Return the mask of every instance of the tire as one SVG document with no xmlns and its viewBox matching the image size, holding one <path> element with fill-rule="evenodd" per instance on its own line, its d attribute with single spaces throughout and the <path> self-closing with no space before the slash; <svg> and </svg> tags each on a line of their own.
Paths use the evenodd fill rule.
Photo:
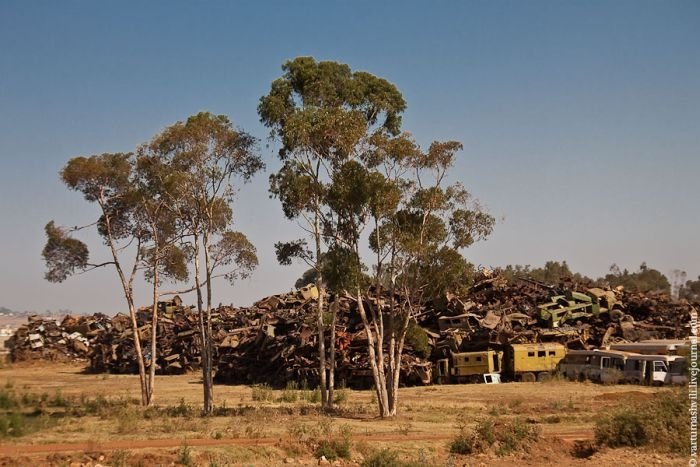
<svg viewBox="0 0 700 467">
<path fill-rule="evenodd" d="M 552 375 L 548 372 L 542 372 L 537 375 L 537 381 L 540 382 L 546 382 L 551 381 L 552 377 Z"/>
<path fill-rule="evenodd" d="M 534 373 L 528 372 L 526 373 L 525 373 L 521 376 L 521 380 L 522 382 L 533 383 L 536 381 L 536 377 Z"/>
</svg>

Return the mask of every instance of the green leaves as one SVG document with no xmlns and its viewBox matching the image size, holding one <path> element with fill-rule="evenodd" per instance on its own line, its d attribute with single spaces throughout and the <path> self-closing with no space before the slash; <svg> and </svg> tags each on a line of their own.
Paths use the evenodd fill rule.
<svg viewBox="0 0 700 467">
<path fill-rule="evenodd" d="M 42 252 L 42 256 L 46 262 L 47 268 L 45 275 L 45 279 L 51 282 L 62 282 L 68 277 L 76 272 L 76 270 L 84 270 L 88 265 L 88 260 L 89 254 L 87 246 L 82 242 L 69 236 L 65 230 L 57 227 L 52 219 L 45 227 L 47 242 Z"/>
<path fill-rule="evenodd" d="M 211 247 L 211 254 L 214 267 L 234 265 L 224 276 L 232 283 L 237 280 L 247 278 L 258 265 L 258 259 L 256 253 L 256 249 L 253 245 L 243 233 L 229 230 L 222 233 L 221 237 L 218 242 Z"/>
<path fill-rule="evenodd" d="M 282 265 L 288 265 L 292 264 L 293 259 L 299 259 L 311 263 L 313 256 L 313 252 L 308 248 L 306 240 L 302 239 L 285 242 L 279 242 L 274 245 L 278 262 Z"/>
<path fill-rule="evenodd" d="M 356 252 L 351 249 L 338 244 L 333 244 L 325 254 L 322 263 L 322 275 L 329 290 L 340 292 L 344 290 L 354 290 L 358 287 L 364 287 L 369 281 L 364 272 L 365 268 Z"/>
<path fill-rule="evenodd" d="M 282 167 L 276 174 L 272 174 L 269 179 L 270 183 L 270 193 L 281 201 L 284 214 L 289 219 L 294 219 L 301 215 L 303 211 L 313 211 L 317 203 L 324 195 L 325 186 L 321 183 L 318 183 L 313 175 L 309 173 L 308 168 L 299 162 L 290 160 L 285 162 Z"/>
<path fill-rule="evenodd" d="M 87 201 L 93 202 L 103 198 L 118 196 L 128 190 L 131 173 L 131 153 L 122 153 L 110 154 L 109 153 L 87 157 L 81 156 L 71 159 L 61 172 L 61 178 L 68 187 L 82 193 Z"/>
<path fill-rule="evenodd" d="M 299 151 L 311 151 L 318 157 L 339 158 L 348 157 L 373 125 L 378 125 L 391 134 L 399 134 L 401 120 L 400 115 L 406 105 L 402 95 L 394 85 L 383 79 L 365 72 L 352 72 L 348 65 L 327 61 L 316 62 L 312 57 L 299 57 L 282 65 L 284 75 L 272 83 L 269 94 L 260 99 L 258 111 L 262 123 L 269 127 L 282 143 L 280 157 L 285 159 L 292 153 Z"/>
</svg>

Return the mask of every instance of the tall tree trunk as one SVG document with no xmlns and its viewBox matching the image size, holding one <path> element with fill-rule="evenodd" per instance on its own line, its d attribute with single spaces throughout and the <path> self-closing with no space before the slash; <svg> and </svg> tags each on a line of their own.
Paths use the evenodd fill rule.
<svg viewBox="0 0 700 467">
<path fill-rule="evenodd" d="M 200 273 L 201 269 L 199 255 L 200 251 L 199 244 L 199 238 L 197 234 L 194 234 L 194 256 L 195 278 L 195 286 L 197 297 L 197 306 L 199 321 L 200 332 L 201 362 L 203 385 L 203 412 L 206 412 L 206 408 L 209 403 L 209 393 L 206 386 L 207 363 L 208 359 L 207 356 L 208 350 L 206 344 L 207 339 L 205 321 Z"/>
<path fill-rule="evenodd" d="M 389 369 L 393 373 L 392 382 L 393 386 L 390 393 L 390 408 L 389 408 L 391 416 L 396 416 L 398 407 L 398 391 L 400 379 L 401 363 L 401 358 L 403 351 L 408 325 L 410 321 L 410 310 L 403 317 L 398 333 L 398 338 L 395 342 L 394 347 L 390 351 L 395 353 L 394 361 L 398 363 L 392 368 Z"/>
<path fill-rule="evenodd" d="M 365 328 L 368 344 L 369 361 L 375 385 L 375 391 L 376 391 L 380 417 L 384 418 L 389 416 L 389 408 L 385 374 L 383 366 L 383 359 L 381 353 L 379 355 L 375 348 L 375 344 L 381 350 L 383 336 L 377 334 L 376 340 L 367 316 L 364 306 L 360 289 L 358 287 L 357 292 L 357 300 L 358 310 Z"/>
<path fill-rule="evenodd" d="M 316 285 L 319 296 L 317 302 L 317 317 L 318 339 L 319 365 L 319 383 L 321 395 L 321 406 L 325 409 L 328 405 L 328 396 L 326 372 L 326 359 L 325 334 L 323 318 L 324 296 L 324 292 L 321 286 L 321 282 L 320 273 L 317 274 Z"/>
<path fill-rule="evenodd" d="M 141 392 L 141 402 L 143 406 L 148 406 L 148 389 L 144 359 L 141 343 L 134 302 L 132 285 L 140 255 L 140 241 L 137 247 L 136 259 L 135 258 L 130 280 L 127 280 L 118 257 L 117 250 L 112 234 L 110 218 L 105 211 L 104 202 L 100 200 L 100 205 L 104 214 L 109 246 L 115 266 L 122 285 L 125 298 L 129 308 L 129 313 L 134 342 L 134 346 L 137 357 L 137 361 Z"/>
<path fill-rule="evenodd" d="M 157 356 L 157 337 L 158 311 L 159 287 L 158 283 L 159 279 L 159 268 L 158 256 L 159 252 L 156 248 L 154 255 L 155 258 L 153 266 L 153 304 L 152 311 L 151 334 L 151 356 L 148 380 L 147 405 L 151 405 L 153 402 Z"/>
<path fill-rule="evenodd" d="M 335 370 L 336 365 L 335 362 L 336 358 L 335 351 L 335 330 L 337 314 L 337 301 L 334 301 L 329 307 L 332 317 L 330 331 L 329 342 L 330 348 L 328 386 L 328 403 L 327 408 L 332 410 L 334 401 Z"/>
<path fill-rule="evenodd" d="M 205 232 L 203 239 L 204 241 L 204 250 L 206 277 L 206 290 L 207 296 L 206 313 L 207 317 L 206 324 L 206 343 L 204 344 L 207 348 L 207 370 L 204 376 L 204 389 L 206 393 L 205 399 L 204 410 L 204 415 L 211 415 L 213 411 L 213 403 L 214 399 L 213 388 L 213 355 L 212 332 L 211 318 L 212 302 L 212 297 L 211 278 L 212 274 L 210 260 L 210 241 L 208 233 Z"/>
<path fill-rule="evenodd" d="M 141 401 L 143 406 L 148 406 L 148 387 L 146 379 L 146 372 L 144 362 L 144 358 L 136 315 L 136 312 L 133 300 L 133 296 L 130 296 L 125 292 L 127 296 L 127 300 L 129 307 L 129 312 L 132 331 L 133 332 L 134 346 L 137 358 L 137 362 L 139 373 L 139 377 L 141 389 Z"/>
<path fill-rule="evenodd" d="M 317 308 L 318 347 L 319 357 L 319 383 L 321 395 L 321 407 L 325 409 L 328 405 L 328 396 L 326 374 L 326 360 L 325 337 L 323 317 L 324 299 L 325 292 L 323 288 L 321 268 L 321 246 L 320 223 L 320 214 L 317 209 L 315 216 L 314 234 L 316 253 L 316 277 L 315 284 L 318 293 Z"/>
</svg>

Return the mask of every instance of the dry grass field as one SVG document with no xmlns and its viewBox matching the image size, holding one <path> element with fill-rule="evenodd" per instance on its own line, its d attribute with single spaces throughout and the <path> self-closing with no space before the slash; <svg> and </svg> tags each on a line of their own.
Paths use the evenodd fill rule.
<svg viewBox="0 0 700 467">
<path fill-rule="evenodd" d="M 83 374 L 81 365 L 46 364 L 42 365 L 6 366 L 0 370 L 0 388 L 5 407 L 15 404 L 26 415 L 18 425 L 21 435 L 0 438 L 0 465 L 261 465 L 318 464 L 324 445 L 343 445 L 348 452 L 333 462 L 342 465 L 686 465 L 687 459 L 644 448 L 600 449 L 582 456 L 579 440 L 592 440 L 596 419 L 629 400 L 651 400 L 663 389 L 624 385 L 613 386 L 555 381 L 544 383 L 513 383 L 497 385 L 456 385 L 406 388 L 401 390 L 400 415 L 394 420 L 377 420 L 371 391 L 340 390 L 338 412 L 330 416 L 318 413 L 314 391 L 298 389 L 277 390 L 246 386 L 216 386 L 217 409 L 215 416 L 204 418 L 197 415 L 202 388 L 197 374 L 161 377 L 156 381 L 157 407 L 144 411 L 137 406 L 138 381 L 136 376 Z M 480 419 L 503 423 L 517 420 L 540 432 L 537 440 L 529 444 L 529 449 L 507 453 L 490 451 L 471 455 L 451 455 L 449 445 L 461 428 L 474 426 Z"/>
</svg>

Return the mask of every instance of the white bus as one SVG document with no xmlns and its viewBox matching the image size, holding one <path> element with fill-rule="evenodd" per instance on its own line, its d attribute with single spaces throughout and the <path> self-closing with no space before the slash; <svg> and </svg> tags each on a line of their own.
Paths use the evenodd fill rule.
<svg viewBox="0 0 700 467">
<path fill-rule="evenodd" d="M 559 372 L 570 380 L 589 380 L 597 382 L 616 384 L 622 381 L 637 384 L 659 385 L 674 384 L 686 384 L 689 380 L 684 370 L 685 364 L 685 358 L 681 356 L 669 355 L 646 355 L 616 350 L 599 350 L 572 350 L 568 352 L 566 358 L 559 363 Z"/>
<path fill-rule="evenodd" d="M 628 352 L 609 350 L 569 350 L 565 358 L 560 362 L 558 367 L 560 374 L 571 380 L 589 380 L 597 382 L 616 384 L 624 379 L 624 372 L 626 359 L 629 354 Z"/>
<path fill-rule="evenodd" d="M 681 356 L 667 355 L 648 355 L 632 354 L 626 358 L 624 373 L 625 381 L 637 384 L 659 385 L 676 384 L 687 384 L 688 378 L 684 371 L 685 363 L 685 358 Z"/>
</svg>

